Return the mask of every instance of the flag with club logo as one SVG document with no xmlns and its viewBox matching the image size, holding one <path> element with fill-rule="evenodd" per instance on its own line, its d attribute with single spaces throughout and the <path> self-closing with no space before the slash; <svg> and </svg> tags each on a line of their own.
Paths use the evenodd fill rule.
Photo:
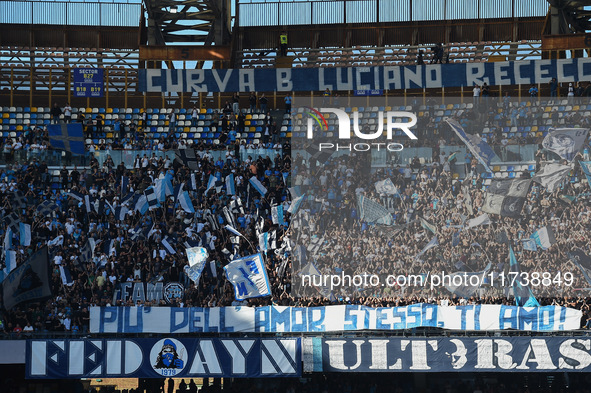
<svg viewBox="0 0 591 393">
<path fill-rule="evenodd" d="M 267 192 L 267 190 L 261 182 L 254 176 L 249 179 L 249 183 L 253 186 L 258 193 L 264 197 Z"/>
<path fill-rule="evenodd" d="M 535 241 L 536 245 L 540 247 L 542 250 L 546 250 L 552 246 L 556 241 L 552 228 L 548 226 L 545 226 L 532 234 L 531 238 Z"/>
<path fill-rule="evenodd" d="M 562 159 L 569 161 L 573 160 L 575 156 L 581 149 L 585 141 L 589 131 L 588 129 L 580 128 L 563 128 L 559 129 L 554 129 L 550 130 L 544 139 L 542 145 L 545 149 L 555 153 Z"/>
<path fill-rule="evenodd" d="M 590 286 L 591 284 L 591 259 L 582 249 L 578 248 L 573 248 L 568 254 L 569 259 L 580 269 L 585 279 Z"/>
<path fill-rule="evenodd" d="M 68 151 L 74 154 L 81 155 L 85 155 L 85 143 L 82 123 L 63 123 L 59 124 L 51 124 L 47 126 L 50 145 L 56 150 L 63 150 Z"/>
<path fill-rule="evenodd" d="M 278 225 L 284 225 L 284 213 L 283 206 L 284 205 L 280 204 L 271 207 L 272 223 Z"/>
<path fill-rule="evenodd" d="M 358 201 L 358 210 L 360 215 L 360 219 L 368 223 L 373 223 L 387 225 L 394 225 L 394 220 L 391 213 L 389 212 L 387 208 L 376 202 L 360 194 L 357 195 Z"/>
<path fill-rule="evenodd" d="M 271 295 L 271 288 L 261 253 L 234 260 L 224 267 L 225 274 L 229 282 L 233 285 L 235 294 L 235 299 L 241 301 L 250 298 L 264 297 Z"/>
<path fill-rule="evenodd" d="M 510 245 L 509 250 L 510 268 L 511 276 L 514 277 L 512 289 L 516 301 L 516 305 L 520 307 L 539 307 L 539 304 L 528 285 L 521 281 L 521 272 L 519 264 L 516 258 L 511 246 Z"/>
<path fill-rule="evenodd" d="M 30 246 L 31 242 L 31 226 L 28 224 L 22 223 L 19 223 L 19 229 L 20 237 L 19 235 L 20 245 L 23 246 Z"/>
<path fill-rule="evenodd" d="M 525 203 L 525 199 L 532 181 L 531 179 L 516 179 L 514 180 L 500 180 L 492 181 L 487 190 L 484 203 L 482 207 L 482 212 L 509 217 L 518 217 L 521 213 L 523 207 Z"/>
<path fill-rule="evenodd" d="M 4 308 L 8 310 L 23 302 L 44 299 L 52 296 L 51 285 L 51 270 L 49 264 L 48 251 L 47 247 L 43 247 L 32 255 L 24 262 L 14 269 L 10 273 L 5 279 L 2 284 L 3 300 Z"/>
<path fill-rule="evenodd" d="M 235 187 L 234 174 L 231 173 L 225 177 L 226 194 L 229 195 L 234 195 L 236 194 Z"/>
<path fill-rule="evenodd" d="M 541 184 L 548 192 L 552 192 L 557 189 L 564 179 L 572 169 L 571 165 L 564 165 L 556 163 L 549 163 L 543 166 L 541 170 L 536 173 L 532 179 L 537 183 Z"/>
<path fill-rule="evenodd" d="M 531 238 L 527 239 L 522 239 L 522 245 L 524 250 L 529 251 L 537 251 L 537 245 L 535 240 Z"/>
<path fill-rule="evenodd" d="M 398 191 L 396 187 L 391 180 L 390 178 L 384 180 L 376 182 L 375 185 L 376 190 L 379 194 L 384 195 L 394 195 L 398 194 Z"/>
<path fill-rule="evenodd" d="M 485 168 L 488 172 L 493 173 L 490 167 L 492 161 L 497 157 L 492 148 L 481 138 L 477 135 L 467 134 L 461 125 L 455 120 L 447 118 L 445 120 L 464 144 L 465 144 L 474 156 Z"/>
</svg>

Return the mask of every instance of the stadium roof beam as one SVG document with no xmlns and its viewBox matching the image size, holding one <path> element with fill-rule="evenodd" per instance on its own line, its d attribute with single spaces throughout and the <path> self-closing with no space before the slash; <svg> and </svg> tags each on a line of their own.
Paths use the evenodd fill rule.
<svg viewBox="0 0 591 393">
<path fill-rule="evenodd" d="M 550 29 L 549 33 L 553 35 L 581 33 L 591 30 L 591 12 L 583 8 L 586 6 L 591 6 L 591 1 L 587 0 L 547 0 L 551 7 L 550 12 Z"/>
<path fill-rule="evenodd" d="M 219 45 L 228 45 L 230 41 L 230 0 L 185 0 L 181 1 L 169 0 L 143 0 L 148 16 L 148 45 L 165 45 L 170 42 L 205 43 Z M 183 30 L 183 35 L 172 34 Z"/>
</svg>

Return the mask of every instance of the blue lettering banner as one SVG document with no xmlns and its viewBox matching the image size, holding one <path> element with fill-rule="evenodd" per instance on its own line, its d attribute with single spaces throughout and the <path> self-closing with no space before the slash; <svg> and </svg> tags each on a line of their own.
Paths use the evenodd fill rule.
<svg viewBox="0 0 591 393">
<path fill-rule="evenodd" d="M 591 58 L 576 58 L 553 60 L 531 60 L 507 62 L 440 64 L 401 66 L 352 67 L 267 69 L 140 69 L 138 91 L 143 92 L 235 92 L 268 91 L 287 92 L 295 91 L 356 90 L 374 91 L 419 88 L 464 87 L 471 88 L 474 84 L 503 85 L 523 85 L 547 83 L 555 76 L 560 82 L 571 82 L 591 80 Z"/>
<path fill-rule="evenodd" d="M 303 338 L 304 372 L 509 372 L 549 372 L 564 371 L 587 372 L 591 371 L 591 339 L 587 337 L 476 337 L 472 338 L 458 337 L 436 337 L 423 339 L 402 337 L 396 338 L 357 338 L 324 339 L 320 338 Z"/>
<path fill-rule="evenodd" d="M 299 338 L 268 339 L 219 339 L 215 338 L 187 339 L 162 338 L 160 339 L 94 339 L 66 340 L 62 339 L 38 340 L 28 340 L 26 348 L 26 377 L 47 379 L 117 377 L 152 378 L 175 377 L 185 378 L 202 377 L 301 377 L 302 367 L 301 344 Z"/>
<path fill-rule="evenodd" d="M 446 329 L 480 331 L 511 329 L 529 331 L 558 331 L 579 329 L 582 315 L 580 310 L 555 306 L 548 306 L 533 308 L 499 305 L 441 306 L 423 303 L 400 307 L 390 307 L 374 308 L 356 305 L 341 305 L 321 307 L 293 307 L 275 306 L 253 307 L 180 308 L 170 307 L 91 307 L 90 314 L 91 319 L 90 328 L 92 333 L 189 333 L 216 332 L 223 333 L 244 332 L 265 333 L 285 332 L 304 333 L 378 330 L 382 331 L 407 329 L 418 327 L 433 327 Z"/>
</svg>

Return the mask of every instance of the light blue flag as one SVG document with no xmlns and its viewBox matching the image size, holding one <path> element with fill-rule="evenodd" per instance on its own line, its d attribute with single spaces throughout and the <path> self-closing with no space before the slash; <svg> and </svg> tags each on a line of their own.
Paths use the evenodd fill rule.
<svg viewBox="0 0 591 393">
<path fill-rule="evenodd" d="M 68 268 L 62 265 L 59 266 L 61 280 L 64 286 L 72 286 L 74 283 L 72 279 L 71 274 Z"/>
<path fill-rule="evenodd" d="M 185 212 L 190 213 L 195 213 L 195 210 L 190 197 L 188 191 L 183 191 L 179 196 L 178 200 L 179 200 L 180 205 Z"/>
<path fill-rule="evenodd" d="M 261 253 L 234 260 L 224 267 L 226 277 L 230 283 L 234 286 L 235 298 L 240 301 L 250 298 L 264 297 L 271 295 L 271 289 L 265 266 L 263 260 Z"/>
<path fill-rule="evenodd" d="M 216 184 L 217 179 L 214 175 L 210 174 L 210 176 L 208 182 L 207 188 L 205 192 L 207 194 L 208 191 L 214 187 L 215 187 L 215 182 Z"/>
<path fill-rule="evenodd" d="M 509 254 L 510 264 L 510 276 L 513 282 L 513 290 L 517 306 L 524 307 L 538 307 L 540 306 L 538 302 L 531 291 L 528 285 L 525 285 L 521 280 L 521 273 L 519 264 L 511 247 L 510 248 Z M 515 278 L 513 281 L 513 276 Z"/>
<path fill-rule="evenodd" d="M 531 239 L 522 239 L 523 245 L 523 249 L 529 251 L 537 251 L 537 247 L 536 242 L 535 240 L 530 238 Z"/>
<path fill-rule="evenodd" d="M 20 237 L 19 235 L 20 241 L 20 245 L 23 246 L 30 246 L 31 240 L 31 226 L 28 224 L 22 223 L 19 223 Z"/>
<path fill-rule="evenodd" d="M 10 272 L 16 268 L 16 251 L 10 250 L 6 250 L 5 255 L 5 268 L 1 270 L 0 271 L 0 283 L 8 276 Z"/>
<path fill-rule="evenodd" d="M 556 240 L 553 231 L 551 227 L 545 226 L 532 234 L 531 238 L 535 241 L 536 245 L 543 249 L 541 250 L 546 250 L 551 247 L 552 244 L 556 243 Z"/>
<path fill-rule="evenodd" d="M 138 200 L 135 206 L 135 210 L 140 212 L 143 215 L 147 212 L 149 207 L 146 196 L 142 194 L 138 199 Z"/>
<path fill-rule="evenodd" d="M 229 195 L 236 195 L 234 178 L 234 174 L 230 174 L 225 178 L 226 194 Z"/>
<path fill-rule="evenodd" d="M 283 206 L 284 205 L 280 204 L 279 205 L 271 207 L 272 220 L 273 224 L 282 225 L 284 225 L 284 215 Z"/>
<path fill-rule="evenodd" d="M 294 216 L 296 215 L 305 199 L 306 194 L 304 194 L 300 196 L 292 200 L 292 201 L 288 209 L 288 212 L 292 214 Z"/>
<path fill-rule="evenodd" d="M 255 188 L 257 192 L 263 196 L 265 196 L 267 192 L 267 190 L 259 180 L 254 176 L 249 179 L 250 184 Z"/>
<path fill-rule="evenodd" d="M 199 284 L 199 280 L 206 263 L 208 257 L 208 253 L 206 248 L 200 247 L 192 247 L 185 250 L 189 264 L 189 265 L 184 267 L 185 272 L 190 279 L 194 282 L 196 286 Z"/>
</svg>

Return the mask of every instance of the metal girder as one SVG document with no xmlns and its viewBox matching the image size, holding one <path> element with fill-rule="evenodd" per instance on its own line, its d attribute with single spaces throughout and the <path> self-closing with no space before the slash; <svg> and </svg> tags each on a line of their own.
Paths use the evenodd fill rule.
<svg viewBox="0 0 591 393">
<path fill-rule="evenodd" d="M 230 0 L 143 0 L 148 16 L 148 45 L 164 45 L 168 42 L 204 42 L 217 45 L 227 45 L 230 41 Z"/>
<path fill-rule="evenodd" d="M 587 0 L 548 0 L 548 2 L 551 6 L 550 15 L 550 34 L 557 35 L 561 34 L 582 33 L 591 30 L 591 12 L 583 8 L 586 6 L 591 6 L 591 1 Z"/>
</svg>

